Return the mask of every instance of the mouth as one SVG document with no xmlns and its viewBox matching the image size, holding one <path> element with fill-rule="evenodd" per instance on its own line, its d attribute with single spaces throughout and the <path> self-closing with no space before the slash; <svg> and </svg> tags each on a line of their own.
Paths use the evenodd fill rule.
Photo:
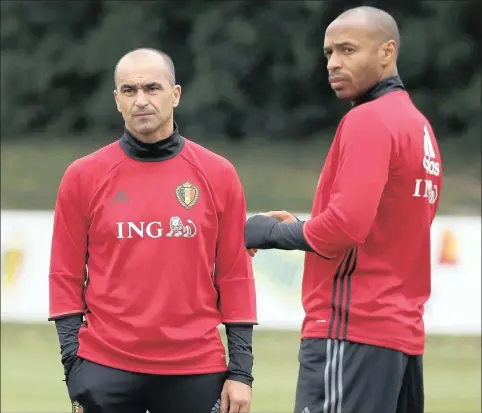
<svg viewBox="0 0 482 413">
<path fill-rule="evenodd" d="M 153 114 L 151 113 L 138 113 L 133 116 L 135 117 L 145 117 L 150 116 Z"/>
<path fill-rule="evenodd" d="M 332 87 L 335 87 L 347 82 L 347 78 L 345 77 L 338 76 L 334 76 L 329 78 L 329 82 Z"/>
</svg>

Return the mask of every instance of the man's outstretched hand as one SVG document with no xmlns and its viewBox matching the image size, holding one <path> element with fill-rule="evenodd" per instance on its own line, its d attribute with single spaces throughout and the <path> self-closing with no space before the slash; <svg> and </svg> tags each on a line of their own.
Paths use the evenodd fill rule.
<svg viewBox="0 0 482 413">
<path fill-rule="evenodd" d="M 297 222 L 297 218 L 292 214 L 286 211 L 271 211 L 266 214 L 267 215 L 273 217 L 282 222 L 290 223 L 291 222 Z"/>
</svg>

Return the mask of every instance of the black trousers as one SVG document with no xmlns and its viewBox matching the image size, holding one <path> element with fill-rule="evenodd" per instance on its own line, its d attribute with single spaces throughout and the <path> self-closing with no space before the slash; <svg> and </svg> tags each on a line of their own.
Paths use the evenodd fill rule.
<svg viewBox="0 0 482 413">
<path fill-rule="evenodd" d="M 422 356 L 412 356 L 390 349 L 344 341 L 327 339 L 304 339 L 301 343 L 299 354 L 299 373 L 296 394 L 295 413 L 424 413 L 424 396 Z"/>
<path fill-rule="evenodd" d="M 175 376 L 161 376 L 133 373 L 112 368 L 97 364 L 84 359 L 78 358 L 75 362 L 67 377 L 67 385 L 70 398 L 73 404 L 73 412 L 92 413 L 153 413 L 193 413 L 198 412 L 219 413 L 221 392 L 225 379 L 225 373 Z"/>
</svg>

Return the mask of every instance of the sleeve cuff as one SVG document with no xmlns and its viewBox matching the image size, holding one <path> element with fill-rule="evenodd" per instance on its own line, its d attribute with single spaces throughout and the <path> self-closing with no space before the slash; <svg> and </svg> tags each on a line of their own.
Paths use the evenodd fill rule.
<svg viewBox="0 0 482 413">
<path fill-rule="evenodd" d="M 314 253 L 315 253 L 322 258 L 327 260 L 331 260 L 335 258 L 337 257 L 335 256 L 330 256 L 326 253 L 322 253 L 316 249 L 314 245 L 310 240 L 310 238 L 308 234 L 308 229 L 309 221 L 307 221 L 303 226 L 303 235 L 306 242 L 310 247 Z"/>
<path fill-rule="evenodd" d="M 218 283 L 219 295 L 219 307 L 222 317 L 222 323 L 251 324 L 257 324 L 256 296 L 255 289 L 255 283 L 254 278 L 244 278 L 223 280 Z M 240 294 L 239 291 L 244 291 L 244 294 Z"/>
<path fill-rule="evenodd" d="M 82 316 L 86 313 L 83 311 L 71 311 L 73 312 L 57 313 L 49 316 L 48 321 L 56 321 L 61 319 L 70 317 L 75 316 Z"/>
</svg>

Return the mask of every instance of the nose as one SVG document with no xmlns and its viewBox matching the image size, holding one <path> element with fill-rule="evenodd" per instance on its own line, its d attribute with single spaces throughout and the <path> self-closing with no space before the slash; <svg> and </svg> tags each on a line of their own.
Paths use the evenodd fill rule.
<svg viewBox="0 0 482 413">
<path fill-rule="evenodd" d="M 341 69 L 342 65 L 341 63 L 341 59 L 334 53 L 332 53 L 329 58 L 327 64 L 327 69 L 329 73 Z"/>
<path fill-rule="evenodd" d="M 149 103 L 149 102 L 145 95 L 144 91 L 140 90 L 139 90 L 136 98 L 135 105 L 142 108 L 146 107 Z"/>
</svg>

